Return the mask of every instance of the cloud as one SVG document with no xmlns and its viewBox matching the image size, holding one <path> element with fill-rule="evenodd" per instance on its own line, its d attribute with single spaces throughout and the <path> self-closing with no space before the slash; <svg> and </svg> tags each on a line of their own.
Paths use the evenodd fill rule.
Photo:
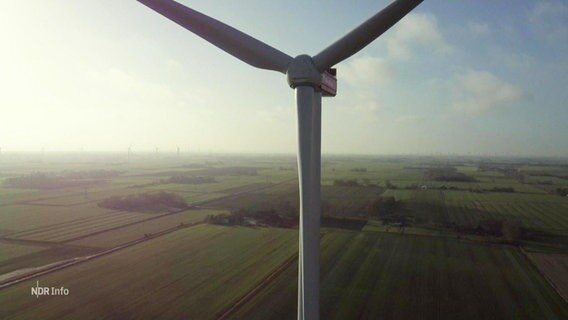
<svg viewBox="0 0 568 320">
<path fill-rule="evenodd" d="M 451 50 L 450 46 L 446 43 L 438 27 L 436 17 L 431 14 L 421 13 L 408 15 L 389 32 L 385 41 L 387 48 L 387 53 L 385 57 L 368 56 L 355 57 L 340 65 L 338 69 L 339 85 L 340 96 L 338 96 L 339 102 L 352 106 L 349 111 L 368 121 L 375 121 L 388 116 L 389 111 L 385 108 L 386 102 L 393 91 L 397 91 L 392 80 L 397 77 L 395 65 L 413 57 L 423 50 L 442 53 Z M 341 91 L 341 83 L 350 86 L 349 90 Z M 408 119 L 399 119 L 403 122 L 417 121 Z"/>
<path fill-rule="evenodd" d="M 450 50 L 450 46 L 445 42 L 439 29 L 435 15 L 424 13 L 415 13 L 408 15 L 395 26 L 392 34 L 387 40 L 387 46 L 389 57 L 401 59 L 407 59 L 411 58 L 415 49 L 424 48 L 434 49 L 441 52 Z"/>
<path fill-rule="evenodd" d="M 489 25 L 486 23 L 473 22 L 469 22 L 468 24 L 468 28 L 471 34 L 475 36 L 485 36 L 489 35 L 490 31 Z"/>
<path fill-rule="evenodd" d="M 558 1 L 540 1 L 535 4 L 533 9 L 529 12 L 528 17 L 529 22 L 537 33 L 546 39 L 553 42 L 561 41 L 565 43 L 568 39 L 568 28 L 566 28 L 568 21 L 568 4 Z"/>
<path fill-rule="evenodd" d="M 403 124 L 415 124 L 423 121 L 425 119 L 421 116 L 415 115 L 399 115 L 395 120 L 395 122 Z"/>
<path fill-rule="evenodd" d="M 356 107 L 357 112 L 363 113 L 366 116 L 377 116 L 383 108 L 382 107 L 375 99 L 367 98 L 369 99 L 362 99 L 361 101 Z"/>
<path fill-rule="evenodd" d="M 481 114 L 492 110 L 509 106 L 515 102 L 520 100 L 526 95 L 522 89 L 499 78 L 490 72 L 469 70 L 463 75 L 457 77 L 454 91 L 456 98 L 452 106 L 455 111 L 471 114 Z"/>
<path fill-rule="evenodd" d="M 364 115 L 364 119 L 374 121 L 381 112 L 382 108 L 382 103 L 380 98 L 381 94 L 385 92 L 392 79 L 396 76 L 391 64 L 388 60 L 380 57 L 368 56 L 361 56 L 349 60 L 340 66 L 338 72 L 340 94 L 336 100 L 347 105 L 352 106 L 348 111 L 358 115 Z M 342 84 L 349 86 L 348 90 L 342 91 Z"/>
<path fill-rule="evenodd" d="M 347 84 L 358 87 L 383 84 L 389 81 L 394 75 L 393 69 L 385 59 L 378 57 L 364 56 L 352 59 L 340 68 L 340 76 Z"/>
<path fill-rule="evenodd" d="M 174 70 L 183 70 L 183 65 L 180 61 L 173 59 L 169 58 L 171 59 L 166 60 L 165 65 L 166 63 L 167 68 Z"/>
<path fill-rule="evenodd" d="M 501 66 L 505 66 L 511 69 L 518 70 L 528 70 L 538 65 L 539 61 L 538 61 L 532 56 L 524 52 L 520 51 L 516 51 L 507 49 L 500 46 L 494 46 L 487 49 L 489 59 L 497 64 Z"/>
</svg>

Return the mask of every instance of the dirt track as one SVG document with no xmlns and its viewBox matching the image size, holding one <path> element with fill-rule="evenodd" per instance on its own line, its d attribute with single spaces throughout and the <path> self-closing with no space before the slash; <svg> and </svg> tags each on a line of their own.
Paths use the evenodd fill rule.
<svg viewBox="0 0 568 320">
<path fill-rule="evenodd" d="M 67 268 L 71 266 L 85 262 L 108 255 L 115 252 L 129 247 L 170 233 L 182 229 L 193 227 L 204 222 L 197 222 L 199 223 L 181 225 L 155 233 L 149 236 L 126 243 L 111 249 L 106 250 L 99 253 L 83 257 L 79 257 L 63 261 L 60 263 L 54 263 L 50 264 L 45 268 L 39 267 L 37 272 L 27 273 L 9 280 L 0 284 L 0 290 L 34 278 L 43 275 Z"/>
</svg>

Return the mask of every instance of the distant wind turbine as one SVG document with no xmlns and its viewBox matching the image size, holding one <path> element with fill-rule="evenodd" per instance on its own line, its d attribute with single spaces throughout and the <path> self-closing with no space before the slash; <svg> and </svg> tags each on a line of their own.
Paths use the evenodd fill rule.
<svg viewBox="0 0 568 320">
<path fill-rule="evenodd" d="M 300 194 L 299 271 L 298 306 L 298 319 L 319 319 L 320 250 L 319 246 L 320 232 L 320 208 L 321 196 L 320 192 L 321 158 L 321 96 L 336 96 L 336 84 L 335 69 L 329 69 L 359 51 L 386 31 L 423 1 L 421 0 L 397 0 L 313 57 L 304 54 L 294 58 L 252 37 L 221 22 L 171 0 L 137 0 L 221 49 L 246 63 L 258 68 L 276 71 L 286 74 L 289 86 L 295 90 L 297 107 L 299 148 L 298 153 L 298 169 Z M 298 36 L 317 37 L 313 29 Z"/>
<path fill-rule="evenodd" d="M 128 162 L 130 162 L 131 158 L 131 152 L 132 144 L 128 146 L 128 153 L 127 151 L 128 158 Z"/>
<path fill-rule="evenodd" d="M 177 150 L 177 158 L 181 157 L 180 156 L 180 147 L 178 146 L 176 146 Z"/>
</svg>

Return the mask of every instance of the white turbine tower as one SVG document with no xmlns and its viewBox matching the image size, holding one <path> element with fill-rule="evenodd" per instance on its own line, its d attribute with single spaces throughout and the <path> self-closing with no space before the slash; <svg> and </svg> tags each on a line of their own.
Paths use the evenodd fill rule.
<svg viewBox="0 0 568 320">
<path fill-rule="evenodd" d="M 294 58 L 264 43 L 221 22 L 171 0 L 137 0 L 226 52 L 243 61 L 258 68 L 276 71 L 286 74 L 289 86 L 295 90 L 297 103 L 299 148 L 298 153 L 298 171 L 300 192 L 299 251 L 298 319 L 319 319 L 320 243 L 320 202 L 321 144 L 321 96 L 335 96 L 336 92 L 335 70 L 330 68 L 361 50 L 391 27 L 424 0 L 397 0 L 313 57 L 306 55 L 300 55 Z"/>
</svg>

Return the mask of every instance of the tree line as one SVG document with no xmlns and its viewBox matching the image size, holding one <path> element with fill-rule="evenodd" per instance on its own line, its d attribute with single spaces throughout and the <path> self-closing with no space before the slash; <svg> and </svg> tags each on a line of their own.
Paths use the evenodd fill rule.
<svg viewBox="0 0 568 320">
<path fill-rule="evenodd" d="M 113 196 L 105 199 L 99 202 L 97 206 L 104 208 L 122 211 L 143 212 L 152 212 L 165 211 L 175 209 L 184 209 L 189 207 L 187 201 L 182 197 L 174 193 L 162 191 L 157 193 L 143 193 L 131 195 L 119 196 Z"/>
</svg>

